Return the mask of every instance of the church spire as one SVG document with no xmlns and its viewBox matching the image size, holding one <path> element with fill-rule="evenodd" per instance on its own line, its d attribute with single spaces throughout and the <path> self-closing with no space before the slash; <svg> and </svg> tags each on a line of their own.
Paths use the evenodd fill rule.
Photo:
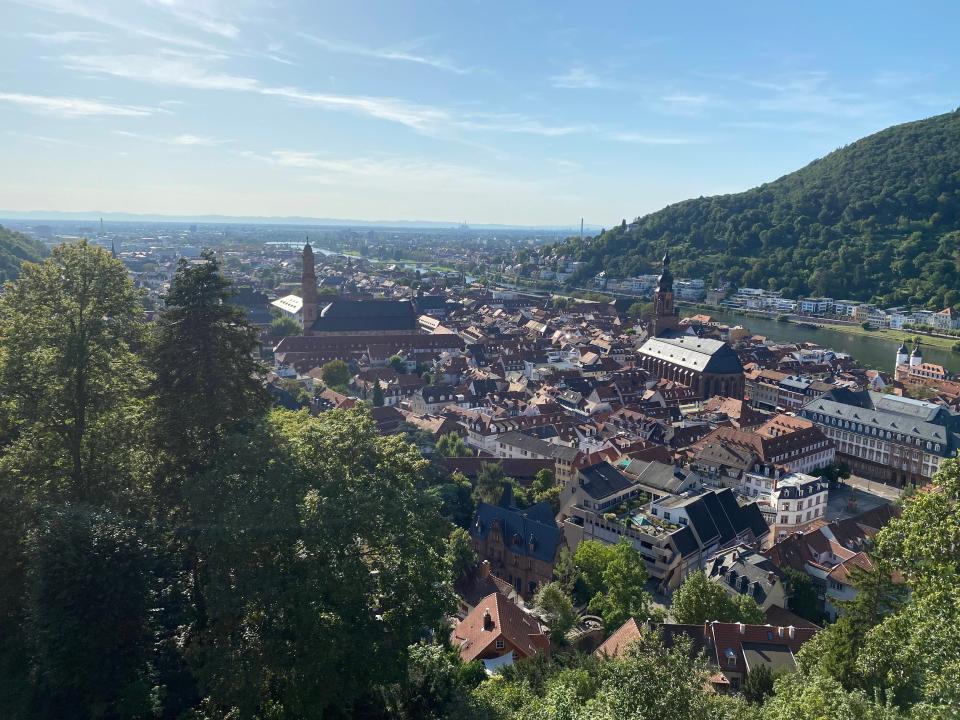
<svg viewBox="0 0 960 720">
<path fill-rule="evenodd" d="M 303 258 L 301 282 L 302 314 L 302 321 L 305 335 L 309 333 L 316 320 L 318 311 L 318 297 L 314 255 L 308 237 L 303 248 Z"/>
<path fill-rule="evenodd" d="M 677 327 L 677 319 L 674 307 L 673 286 L 673 277 L 669 269 L 670 257 L 668 249 L 662 257 L 661 273 L 658 278 L 657 289 L 653 296 L 654 316 L 648 324 L 647 332 L 649 336 L 658 336 Z"/>
</svg>

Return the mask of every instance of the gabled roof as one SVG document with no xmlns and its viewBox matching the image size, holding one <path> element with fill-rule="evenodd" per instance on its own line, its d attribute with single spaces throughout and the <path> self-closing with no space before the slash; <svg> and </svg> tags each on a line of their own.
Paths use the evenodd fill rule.
<svg viewBox="0 0 960 720">
<path fill-rule="evenodd" d="M 347 300 L 338 298 L 327 304 L 320 312 L 313 326 L 313 331 L 331 332 L 416 330 L 417 317 L 412 304 L 406 300 L 371 299 L 367 300 Z"/>
<path fill-rule="evenodd" d="M 641 354 L 703 373 L 726 374 L 743 373 L 743 367 L 737 353 L 723 341 L 683 335 L 684 336 L 650 338 L 638 349 Z"/>
<path fill-rule="evenodd" d="M 542 631 L 538 622 L 497 591 L 479 601 L 472 611 L 454 629 L 451 640 L 454 645 L 459 648 L 461 657 L 464 662 L 469 662 L 479 657 L 498 639 L 504 639 L 523 657 L 529 657 L 539 652 L 549 649 L 549 639 Z M 489 629 L 485 629 L 485 617 L 489 613 Z M 509 648 L 503 648 L 502 654 L 508 652 Z"/>
</svg>

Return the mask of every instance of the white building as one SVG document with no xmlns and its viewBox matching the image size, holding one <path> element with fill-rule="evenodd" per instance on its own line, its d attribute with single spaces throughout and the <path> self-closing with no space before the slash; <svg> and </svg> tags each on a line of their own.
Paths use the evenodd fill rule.
<svg viewBox="0 0 960 720">
<path fill-rule="evenodd" d="M 799 307 L 800 311 L 806 314 L 817 315 L 825 315 L 834 313 L 835 304 L 833 298 L 820 297 L 818 298 L 804 298 L 799 301 Z"/>
<path fill-rule="evenodd" d="M 824 517 L 826 513 L 829 483 L 824 478 L 800 473 L 793 473 L 775 481 L 771 490 L 769 500 L 774 516 L 774 521 L 771 525 L 773 537 L 776 542 L 794 532 L 803 530 L 816 520 Z"/>
</svg>

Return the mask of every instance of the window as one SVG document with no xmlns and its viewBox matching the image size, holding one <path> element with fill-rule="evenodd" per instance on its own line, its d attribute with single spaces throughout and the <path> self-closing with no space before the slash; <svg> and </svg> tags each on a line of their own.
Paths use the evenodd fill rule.
<svg viewBox="0 0 960 720">
<path fill-rule="evenodd" d="M 664 512 L 663 516 L 665 520 L 669 521 L 671 520 L 671 516 L 669 512 Z"/>
<path fill-rule="evenodd" d="M 681 517 L 677 520 L 681 526 L 686 526 L 687 524 L 687 518 L 685 517 Z"/>
<path fill-rule="evenodd" d="M 499 650 L 501 650 L 505 648 L 505 644 L 504 640 L 500 639 L 499 639 L 495 641 L 495 648 Z"/>
</svg>

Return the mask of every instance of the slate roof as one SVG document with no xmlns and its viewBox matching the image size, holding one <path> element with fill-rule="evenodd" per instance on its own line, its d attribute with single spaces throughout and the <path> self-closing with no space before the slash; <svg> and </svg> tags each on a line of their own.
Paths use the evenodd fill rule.
<svg viewBox="0 0 960 720">
<path fill-rule="evenodd" d="M 635 478 L 637 482 L 645 486 L 671 494 L 676 492 L 687 483 L 686 471 L 673 465 L 655 461 L 646 461 L 634 459 L 623 467 L 624 472 Z"/>
<path fill-rule="evenodd" d="M 539 503 L 524 510 L 485 503 L 479 503 L 470 530 L 471 537 L 484 540 L 491 531 L 495 522 L 499 522 L 504 543 L 516 555 L 529 556 L 547 563 L 553 563 L 560 543 L 560 531 L 553 519 L 553 514 L 548 503 Z M 530 542 L 533 538 L 532 548 Z"/>
<path fill-rule="evenodd" d="M 381 331 L 415 331 L 417 319 L 412 303 L 406 300 L 390 300 L 384 299 L 354 300 L 336 299 L 326 305 L 319 314 L 311 330 L 322 332 Z"/>
<path fill-rule="evenodd" d="M 595 500 L 599 500 L 624 491 L 635 485 L 635 482 L 629 479 L 607 462 L 601 462 L 582 469 L 578 472 L 582 478 L 581 487 L 585 493 Z"/>
<path fill-rule="evenodd" d="M 699 551 L 699 546 L 692 530 L 688 527 L 684 527 L 672 533 L 670 537 L 681 556 L 686 557 L 694 553 Z"/>
<path fill-rule="evenodd" d="M 517 431 L 510 431 L 498 437 L 497 441 L 535 453 L 571 462 L 575 459 L 579 451 L 575 448 L 547 442 L 527 434 Z"/>
<path fill-rule="evenodd" d="M 880 431 L 903 434 L 912 438 L 918 438 L 923 442 L 940 443 L 941 449 L 940 455 L 949 456 L 957 444 L 957 436 L 948 427 L 918 419 L 913 413 L 905 415 L 899 413 L 876 410 L 838 402 L 822 397 L 803 406 L 803 414 L 811 420 L 816 413 L 842 421 L 859 424 L 869 428 L 875 428 Z"/>
<path fill-rule="evenodd" d="M 743 366 L 736 352 L 728 345 L 722 341 L 684 335 L 676 337 L 660 337 L 648 339 L 639 349 L 640 354 L 666 361 L 682 367 L 704 373 L 725 374 L 743 373 Z"/>
</svg>

